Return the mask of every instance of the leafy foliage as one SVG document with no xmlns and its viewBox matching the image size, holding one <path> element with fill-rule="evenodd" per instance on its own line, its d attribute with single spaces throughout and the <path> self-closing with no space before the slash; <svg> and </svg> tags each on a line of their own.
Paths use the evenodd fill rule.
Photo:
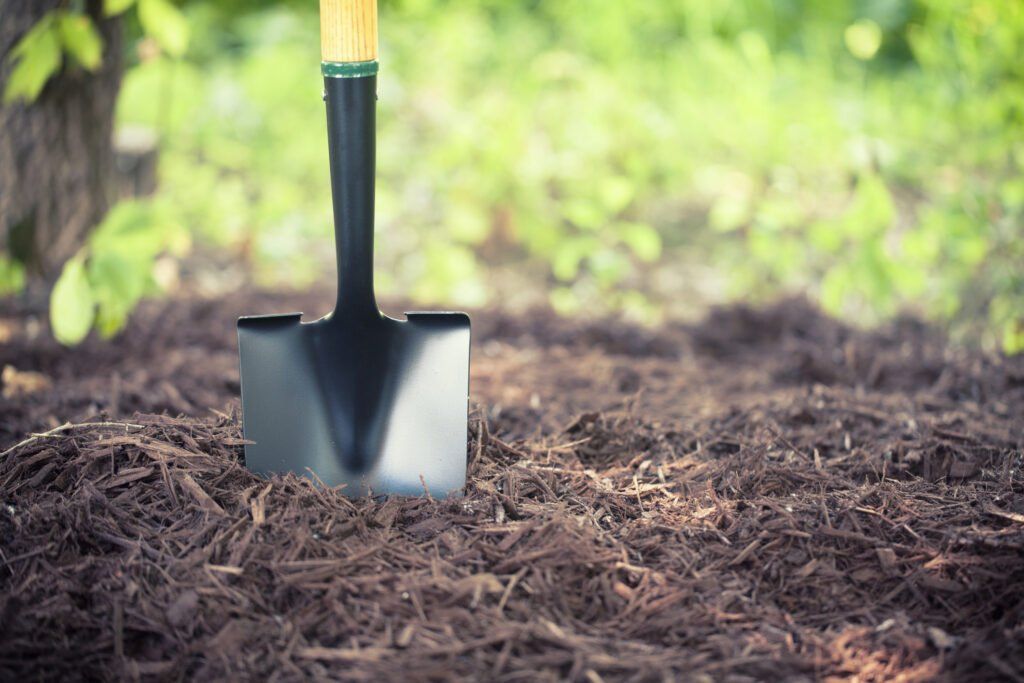
<svg viewBox="0 0 1024 683">
<path fill-rule="evenodd" d="M 44 16 L 13 48 L 10 57 L 15 63 L 4 91 L 4 102 L 9 103 L 19 99 L 34 100 L 41 91 L 46 82 L 60 67 L 61 59 L 60 34 L 57 29 L 56 13 L 52 12 Z"/>
<path fill-rule="evenodd" d="M 686 312 L 693 298 L 761 297 L 783 290 L 807 290 L 835 314 L 866 322 L 914 307 L 973 338 L 1012 351 L 1024 350 L 1024 144 L 1017 132 L 1024 121 L 1024 5 L 1012 0 L 853 0 L 601 2 L 508 3 L 497 0 L 392 0 L 382 3 L 382 62 L 378 162 L 379 288 L 420 298 L 472 305 L 529 290 L 548 292 L 552 304 L 569 314 L 585 307 L 649 318 Z M 243 254 L 263 281 L 303 285 L 330 272 L 330 205 L 314 8 L 302 3 L 195 0 L 186 5 L 187 23 L 156 18 L 173 6 L 164 0 L 107 0 L 108 12 L 136 9 L 140 23 L 165 54 L 144 60 L 126 75 L 119 113 L 120 122 L 153 125 L 163 136 L 160 200 L 170 216 L 200 241 Z M 53 56 L 41 33 L 33 50 Z"/>
<path fill-rule="evenodd" d="M 68 9 L 59 9 L 48 12 L 19 40 L 12 50 L 9 58 L 14 66 L 3 95 L 5 103 L 20 101 L 31 103 L 37 98 L 45 85 L 61 68 L 64 54 L 69 55 L 79 65 L 89 71 L 98 69 L 102 61 L 104 44 L 93 19 L 83 11 L 79 3 Z M 144 29 L 170 56 L 181 57 L 187 48 L 189 35 L 187 22 L 179 9 L 168 0 L 104 0 L 103 16 L 111 17 L 123 14 L 134 5 L 138 5 L 139 21 Z"/>
<path fill-rule="evenodd" d="M 73 57 L 81 66 L 90 71 L 95 71 L 100 65 L 102 58 L 103 42 L 95 26 L 90 18 L 82 14 L 62 12 L 57 15 L 57 26 L 61 44 L 65 51 Z"/>
<path fill-rule="evenodd" d="M 181 57 L 185 52 L 188 46 L 189 32 L 188 25 L 184 17 L 176 7 L 168 0 L 137 0 L 139 21 L 147 35 L 151 35 L 164 51 L 172 57 Z"/>
<path fill-rule="evenodd" d="M 51 293 L 50 310 L 52 328 L 57 340 L 72 346 L 85 338 L 94 325 L 103 336 L 112 336 L 122 327 L 129 313 L 142 296 L 154 291 L 151 273 L 157 256 L 175 244 L 181 245 L 181 233 L 175 241 L 164 201 L 124 203 L 114 209 L 96 230 L 83 250 L 66 264 Z M 95 71 L 102 64 L 103 41 L 92 19 L 79 6 L 47 12 L 16 44 L 11 54 L 14 66 L 4 91 L 4 103 L 36 100 L 48 80 L 61 69 L 64 53 L 86 70 Z M 181 57 L 187 48 L 189 32 L 185 18 L 169 0 L 105 0 L 103 10 L 106 17 L 118 16 L 137 5 L 139 23 L 165 53 L 173 57 Z M 19 264 L 4 258 L 0 262 L 0 294 L 24 287 L 24 272 Z"/>
<path fill-rule="evenodd" d="M 165 204 L 158 201 L 128 201 L 115 207 L 91 236 L 87 245 L 76 257 L 67 262 L 51 294 L 50 318 L 55 337 L 64 344 L 73 345 L 83 340 L 94 326 L 103 337 L 110 337 L 122 328 L 130 312 L 143 296 L 160 291 L 153 277 L 153 263 L 160 254 L 167 252 L 183 254 L 190 245 L 188 233 L 175 223 Z"/>
<path fill-rule="evenodd" d="M 25 284 L 25 278 L 24 267 L 16 261 L 0 254 L 0 296 L 18 292 L 24 288 Z"/>
<path fill-rule="evenodd" d="M 55 337 L 62 343 L 69 345 L 77 344 L 85 338 L 92 327 L 95 314 L 96 301 L 82 259 L 77 256 L 66 263 L 62 275 L 55 285 L 51 295 L 51 303 L 50 310 L 51 324 Z"/>
</svg>

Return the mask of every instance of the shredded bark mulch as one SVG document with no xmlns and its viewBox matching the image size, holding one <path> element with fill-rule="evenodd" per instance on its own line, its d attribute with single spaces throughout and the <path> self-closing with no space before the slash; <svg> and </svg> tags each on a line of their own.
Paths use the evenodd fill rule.
<svg viewBox="0 0 1024 683">
<path fill-rule="evenodd" d="M 293 476 L 262 480 L 244 469 L 232 318 L 240 312 L 287 310 L 303 302 L 300 298 L 148 303 L 120 339 L 67 351 L 46 340 L 44 325 L 10 308 L 0 315 L 2 381 L 0 455 L 0 679 L 498 680 L 1023 680 L 1024 671 L 1024 361 L 950 348 L 940 334 L 910 319 L 866 333 L 825 317 L 800 300 L 764 309 L 721 308 L 700 324 L 645 331 L 609 322 L 566 322 L 544 313 L 526 317 L 476 316 L 468 489 L 463 499 L 351 499 Z"/>
</svg>

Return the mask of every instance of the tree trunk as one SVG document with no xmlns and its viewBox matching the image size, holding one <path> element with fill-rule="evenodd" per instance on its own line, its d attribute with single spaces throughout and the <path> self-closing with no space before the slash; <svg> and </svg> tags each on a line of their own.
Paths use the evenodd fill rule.
<svg viewBox="0 0 1024 683">
<path fill-rule="evenodd" d="M 6 253 L 25 264 L 31 276 L 49 283 L 59 274 L 61 265 L 79 249 L 91 229 L 103 218 L 109 206 L 114 159 L 112 136 L 115 104 L 123 69 L 121 29 L 120 20 L 102 18 L 102 0 L 86 0 L 85 7 L 104 40 L 103 62 L 97 73 L 89 73 L 65 56 L 64 68 L 47 83 L 35 103 L 0 104 L 0 254 Z M 48 11 L 67 4 L 61 0 L 0 0 L 0 94 L 12 69 L 8 57 L 13 46 Z"/>
</svg>

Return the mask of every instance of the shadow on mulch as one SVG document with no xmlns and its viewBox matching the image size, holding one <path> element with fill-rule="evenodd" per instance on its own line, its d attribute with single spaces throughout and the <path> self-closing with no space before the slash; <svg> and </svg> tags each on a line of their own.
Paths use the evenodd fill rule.
<svg viewBox="0 0 1024 683">
<path fill-rule="evenodd" d="M 644 332 L 617 324 L 563 322 L 549 315 L 475 318 L 474 399 L 468 454 L 471 476 L 467 495 L 457 500 L 397 499 L 352 501 L 295 477 L 256 478 L 243 468 L 232 319 L 241 311 L 289 310 L 294 301 L 237 299 L 218 304 L 150 303 L 118 341 L 65 351 L 8 311 L 3 380 L 0 493 L 0 678 L 331 678 L 347 680 L 604 680 L 1021 679 L 1024 675 L 1024 361 L 951 349 L 932 330 L 908 320 L 872 333 L 849 329 L 796 300 L 765 309 L 721 308 L 699 325 Z"/>
</svg>

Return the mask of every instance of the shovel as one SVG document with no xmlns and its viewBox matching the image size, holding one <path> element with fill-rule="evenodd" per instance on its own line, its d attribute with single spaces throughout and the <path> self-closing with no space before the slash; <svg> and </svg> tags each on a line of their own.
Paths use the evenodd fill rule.
<svg viewBox="0 0 1024 683">
<path fill-rule="evenodd" d="M 337 299 L 333 312 L 314 322 L 301 322 L 302 313 L 243 317 L 238 320 L 242 401 L 246 466 L 258 474 L 294 472 L 342 489 L 347 496 L 388 494 L 445 496 L 459 494 L 465 483 L 470 339 L 470 321 L 463 312 L 408 312 L 404 321 L 381 314 L 374 296 L 373 277 L 376 74 L 378 70 L 376 0 L 321 0 L 321 35 L 338 275 Z"/>
</svg>

